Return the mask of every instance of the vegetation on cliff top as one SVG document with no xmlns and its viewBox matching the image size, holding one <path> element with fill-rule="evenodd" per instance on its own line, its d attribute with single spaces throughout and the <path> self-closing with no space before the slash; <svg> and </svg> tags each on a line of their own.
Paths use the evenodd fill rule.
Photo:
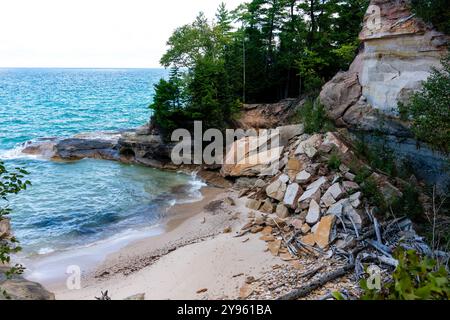
<svg viewBox="0 0 450 320">
<path fill-rule="evenodd" d="M 17 194 L 21 191 L 26 189 L 31 184 L 29 180 L 24 180 L 28 172 L 21 168 L 16 168 L 12 171 L 7 169 L 2 161 L 0 161 L 0 221 L 10 214 L 11 210 L 8 205 L 8 196 L 12 194 Z M 10 235 L 7 229 L 4 235 L 0 233 L 0 265 L 10 263 L 11 255 L 20 251 L 21 249 L 16 238 Z M 14 274 L 21 274 L 24 268 L 20 265 L 15 265 L 7 271 L 6 276 L 10 276 Z M 0 295 L 9 296 L 0 287 Z"/>
<path fill-rule="evenodd" d="M 363 17 L 369 0 L 348 0 L 344 1 L 332 0 L 252 0 L 229 12 L 223 3 L 219 8 L 215 18 L 211 22 L 201 12 L 194 22 L 177 28 L 167 43 L 169 48 L 160 61 L 165 67 L 172 68 L 171 77 L 167 80 L 161 80 L 156 86 L 156 96 L 150 107 L 154 112 L 154 120 L 164 130 L 169 132 L 176 127 L 188 127 L 193 120 L 202 120 L 206 127 L 221 127 L 233 118 L 242 103 L 274 102 L 284 98 L 317 93 L 321 86 L 341 69 L 347 69 L 357 52 L 358 44 L 357 36 L 361 28 Z"/>
<path fill-rule="evenodd" d="M 412 130 L 418 139 L 427 143 L 435 149 L 446 153 L 450 153 L 450 54 L 442 61 L 443 69 L 433 69 L 431 76 L 424 82 L 422 90 L 415 93 L 407 104 L 400 104 L 399 109 L 401 116 L 412 121 Z"/>
</svg>

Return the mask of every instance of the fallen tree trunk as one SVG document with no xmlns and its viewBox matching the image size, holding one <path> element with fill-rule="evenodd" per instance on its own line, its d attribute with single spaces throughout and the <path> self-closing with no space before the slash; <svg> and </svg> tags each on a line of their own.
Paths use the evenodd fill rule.
<svg viewBox="0 0 450 320">
<path fill-rule="evenodd" d="M 276 299 L 279 300 L 296 300 L 304 297 L 308 295 L 313 291 L 321 287 L 327 283 L 341 277 L 345 275 L 350 271 L 354 269 L 355 265 L 356 264 L 352 263 L 344 266 L 332 272 L 330 272 L 302 287 L 296 289 L 292 291 L 287 294 Z"/>
</svg>

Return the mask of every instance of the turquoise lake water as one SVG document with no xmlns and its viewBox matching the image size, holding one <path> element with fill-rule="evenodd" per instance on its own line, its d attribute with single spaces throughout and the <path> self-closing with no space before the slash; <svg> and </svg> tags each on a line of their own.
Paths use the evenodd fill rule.
<svg viewBox="0 0 450 320">
<path fill-rule="evenodd" d="M 193 177 L 182 174 L 162 172 L 158 170 L 106 161 L 85 159 L 77 162 L 60 163 L 20 156 L 20 145 L 27 141 L 45 137 L 71 136 L 78 133 L 127 129 L 147 123 L 150 113 L 148 107 L 153 95 L 153 84 L 168 74 L 162 69 L 135 70 L 111 69 L 0 69 L 0 157 L 8 167 L 24 166 L 30 173 L 32 187 L 11 199 L 12 221 L 14 232 L 24 249 L 23 256 L 29 257 L 53 254 L 87 246 L 109 239 L 116 239 L 158 224 L 168 206 L 176 201 L 188 201 L 199 196 L 200 182 Z M 174 196 L 175 187 L 178 197 Z"/>
</svg>

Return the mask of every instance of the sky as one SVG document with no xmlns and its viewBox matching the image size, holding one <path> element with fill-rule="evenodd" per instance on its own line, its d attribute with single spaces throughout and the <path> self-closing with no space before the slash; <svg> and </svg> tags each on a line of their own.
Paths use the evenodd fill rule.
<svg viewBox="0 0 450 320">
<path fill-rule="evenodd" d="M 159 60 L 166 49 L 166 41 L 176 27 L 192 22 L 200 10 L 209 17 L 213 17 L 216 9 L 223 0 L 0 0 L 0 67 L 28 67 L 113 68 L 149 68 L 160 67 Z M 243 0 L 224 0 L 229 10 L 235 7 Z"/>
</svg>

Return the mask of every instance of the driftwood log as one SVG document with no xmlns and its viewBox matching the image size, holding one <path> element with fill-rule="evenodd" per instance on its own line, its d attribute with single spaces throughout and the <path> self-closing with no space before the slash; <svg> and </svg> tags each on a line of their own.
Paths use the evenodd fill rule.
<svg viewBox="0 0 450 320">
<path fill-rule="evenodd" d="M 316 280 L 313 281 L 304 286 L 303 286 L 292 291 L 287 294 L 276 299 L 278 300 L 296 300 L 304 297 L 308 295 L 313 291 L 321 287 L 327 283 L 343 276 L 355 268 L 355 263 L 350 263 L 332 272 L 327 273 L 322 276 Z"/>
</svg>

